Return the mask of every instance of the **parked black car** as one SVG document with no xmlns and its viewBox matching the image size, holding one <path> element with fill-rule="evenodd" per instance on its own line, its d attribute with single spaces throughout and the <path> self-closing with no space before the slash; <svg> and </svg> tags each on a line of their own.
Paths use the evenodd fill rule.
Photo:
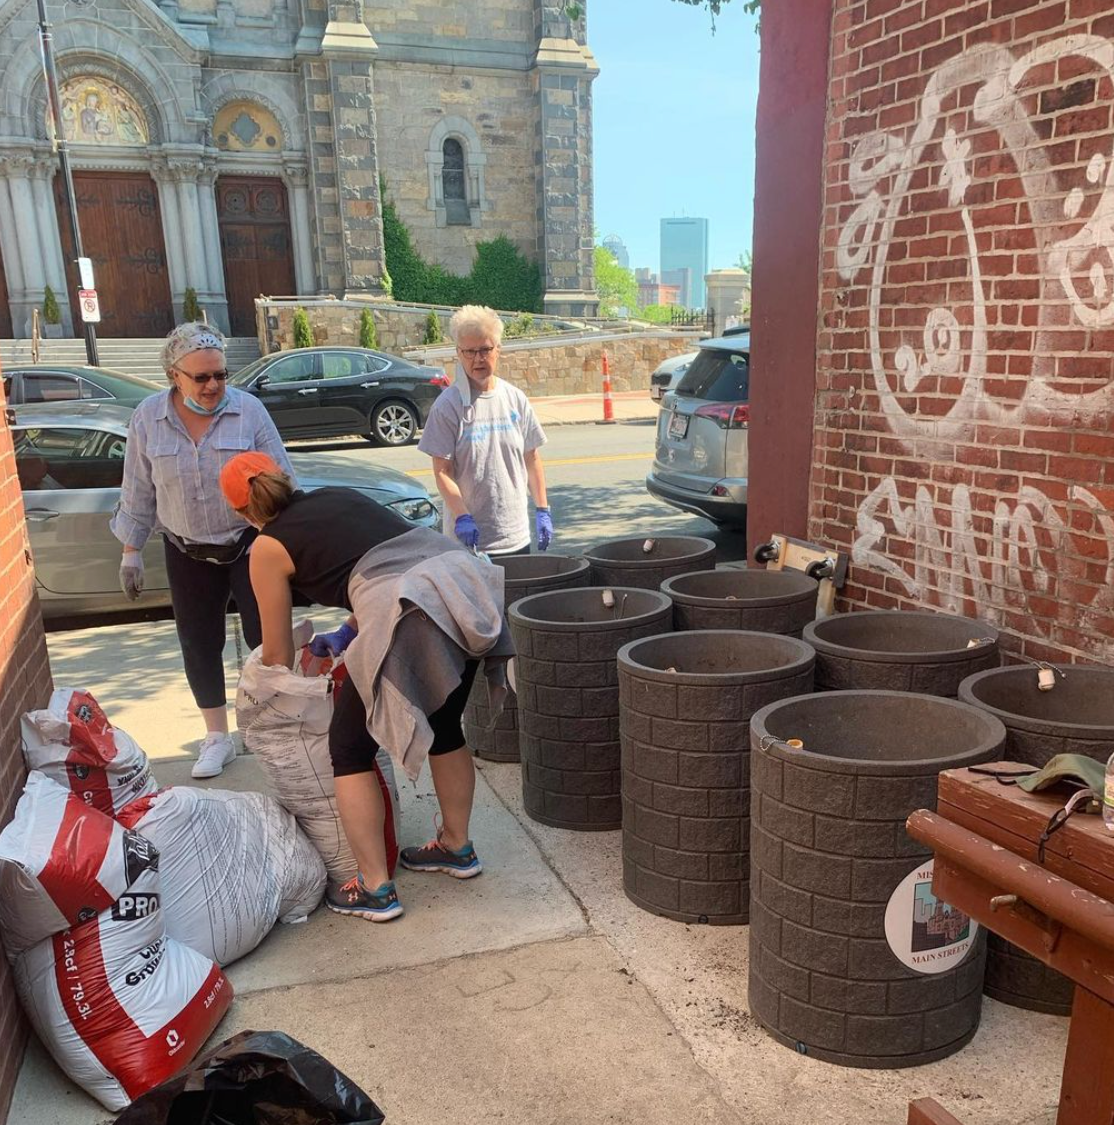
<svg viewBox="0 0 1114 1125">
<path fill-rule="evenodd" d="M 256 396 L 267 409 L 284 439 L 313 438 L 360 434 L 379 445 L 398 446 L 410 443 L 424 425 L 433 402 L 449 381 L 442 369 L 419 365 L 389 354 L 353 347 L 317 347 L 274 353 L 256 361 L 232 375 L 231 384 Z"/>
<path fill-rule="evenodd" d="M 148 396 L 166 387 L 165 381 L 160 383 L 103 367 L 43 363 L 6 365 L 2 376 L 7 404 L 44 403 L 49 404 L 66 401 L 105 401 L 133 407 Z"/>
</svg>

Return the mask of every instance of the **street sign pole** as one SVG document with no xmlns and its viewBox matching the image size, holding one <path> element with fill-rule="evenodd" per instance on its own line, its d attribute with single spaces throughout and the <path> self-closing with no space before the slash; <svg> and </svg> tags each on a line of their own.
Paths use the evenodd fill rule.
<svg viewBox="0 0 1114 1125">
<path fill-rule="evenodd" d="M 64 135 L 53 48 L 53 40 L 44 0 L 37 0 L 40 34 L 45 80 L 53 124 L 54 137 L 58 156 L 71 232 L 75 260 L 71 264 L 70 284 L 74 290 L 88 288 L 79 274 L 77 260 L 84 258 L 73 179 L 69 160 L 68 145 Z M 98 366 L 98 357 L 96 331 L 93 323 L 87 321 L 83 323 L 88 364 Z"/>
</svg>

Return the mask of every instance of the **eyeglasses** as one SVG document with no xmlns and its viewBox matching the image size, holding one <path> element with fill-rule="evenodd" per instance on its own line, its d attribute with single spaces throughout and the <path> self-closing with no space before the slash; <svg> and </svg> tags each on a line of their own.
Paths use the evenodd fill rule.
<svg viewBox="0 0 1114 1125">
<path fill-rule="evenodd" d="M 198 385 L 206 385 L 211 381 L 224 382 L 229 378 L 229 373 L 226 369 L 214 372 L 195 375 L 185 371 L 179 367 L 174 367 L 175 370 L 184 375 Z"/>
<path fill-rule="evenodd" d="M 457 348 L 460 354 L 471 361 L 481 358 L 486 360 L 494 351 L 498 350 L 498 346 L 486 346 L 479 348 Z"/>
</svg>

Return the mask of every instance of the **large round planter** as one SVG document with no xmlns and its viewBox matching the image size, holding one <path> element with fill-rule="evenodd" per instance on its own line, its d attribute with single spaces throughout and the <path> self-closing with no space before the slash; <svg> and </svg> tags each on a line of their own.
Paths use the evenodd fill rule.
<svg viewBox="0 0 1114 1125">
<path fill-rule="evenodd" d="M 673 600 L 674 629 L 678 631 L 720 629 L 755 631 L 800 637 L 805 626 L 815 618 L 818 586 L 815 580 L 796 570 L 769 571 L 724 569 L 702 571 L 674 576 L 662 583 L 661 590 Z"/>
<path fill-rule="evenodd" d="M 507 612 L 515 642 L 524 807 L 531 818 L 548 826 L 585 831 L 621 828 L 619 702 L 616 654 L 626 643 L 671 629 L 671 603 L 661 592 L 615 587 L 608 594 L 614 605 L 606 606 L 603 589 L 595 588 L 561 590 L 529 596 L 514 603 Z"/>
<path fill-rule="evenodd" d="M 633 903 L 652 913 L 688 923 L 742 924 L 749 918 L 750 785 L 749 720 L 756 710 L 777 700 L 812 691 L 815 652 L 801 640 L 757 632 L 707 630 L 659 635 L 628 643 L 618 653 L 622 758 L 623 888 Z"/>
<path fill-rule="evenodd" d="M 1001 722 L 986 712 L 954 700 L 907 692 L 845 691 L 804 696 L 765 706 L 751 720 L 752 769 L 751 906 L 749 998 L 751 1012 L 780 1043 L 839 1065 L 890 1068 L 918 1065 L 946 1057 L 971 1040 L 979 1021 L 985 957 L 984 932 L 934 903 L 926 866 L 932 854 L 905 833 L 904 820 L 917 808 L 935 809 L 938 771 L 998 759 L 1006 738 Z M 918 906 L 939 925 L 958 927 L 947 937 L 929 937 L 914 926 Z M 786 746 L 790 738 L 803 741 L 803 750 Z"/>
<path fill-rule="evenodd" d="M 850 612 L 825 618 L 806 625 L 801 636 L 817 649 L 816 690 L 884 690 L 917 692 L 955 698 L 960 682 L 967 676 L 999 665 L 998 631 L 980 621 L 943 613 L 895 610 Z"/>
<path fill-rule="evenodd" d="M 481 759 L 504 762 L 520 761 L 517 703 L 514 691 L 509 691 L 501 713 L 492 726 L 486 679 L 481 674 L 476 678 L 462 716 L 462 723 L 468 745 Z M 586 586 L 588 580 L 589 564 L 584 558 L 543 554 L 510 556 L 495 560 L 504 570 L 505 584 L 505 607 L 521 598 L 554 589 Z"/>
<path fill-rule="evenodd" d="M 717 547 L 711 540 L 699 537 L 647 537 L 612 541 L 599 544 L 584 553 L 591 566 L 591 583 L 595 586 L 621 586 L 657 590 L 665 580 L 673 576 L 715 567 Z M 646 544 L 652 544 L 650 551 L 645 550 Z"/>
<path fill-rule="evenodd" d="M 1084 754 L 1105 763 L 1114 751 L 1114 669 L 1067 664 L 1054 666 L 1058 671 L 1051 691 L 1039 691 L 1036 667 L 1019 665 L 993 669 L 970 676 L 959 685 L 959 699 L 989 711 L 1004 723 L 1007 733 L 1004 758 L 1042 768 L 1052 757 L 1064 753 Z M 1013 1006 L 1069 1017 L 1075 989 L 1070 980 L 993 933 L 989 937 L 985 994 Z"/>
</svg>

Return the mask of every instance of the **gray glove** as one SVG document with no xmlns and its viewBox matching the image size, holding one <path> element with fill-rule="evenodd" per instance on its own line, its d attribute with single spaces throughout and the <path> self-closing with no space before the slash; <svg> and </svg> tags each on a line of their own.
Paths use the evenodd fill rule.
<svg viewBox="0 0 1114 1125">
<path fill-rule="evenodd" d="M 122 558 L 119 574 L 122 591 L 130 601 L 137 601 L 144 589 L 144 567 L 142 555 L 139 551 L 125 551 Z"/>
</svg>

